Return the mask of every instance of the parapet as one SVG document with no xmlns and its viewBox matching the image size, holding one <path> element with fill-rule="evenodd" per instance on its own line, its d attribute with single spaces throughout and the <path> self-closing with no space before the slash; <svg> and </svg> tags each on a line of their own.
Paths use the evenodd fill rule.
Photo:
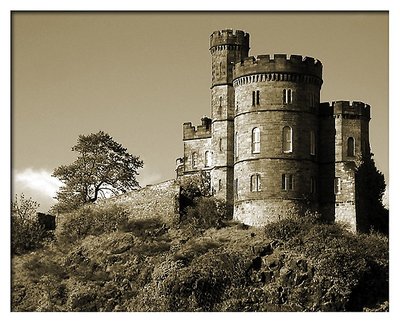
<svg viewBox="0 0 400 323">
<path fill-rule="evenodd" d="M 202 120 L 202 124 L 197 126 L 198 127 L 192 126 L 192 122 L 187 122 L 183 124 L 183 140 L 200 139 L 206 138 L 210 138 L 211 136 L 211 124 L 212 120 L 208 117 L 204 117 L 200 120 Z"/>
<path fill-rule="evenodd" d="M 317 77 L 322 81 L 322 65 L 319 60 L 309 57 L 305 57 L 298 55 L 275 54 L 274 56 L 266 55 L 250 56 L 235 64 L 234 75 L 234 79 L 248 75 L 262 73 L 285 73 L 301 75 L 311 75 Z"/>
<path fill-rule="evenodd" d="M 240 30 L 227 29 L 219 31 L 214 31 L 210 36 L 210 49 L 216 46 L 223 45 L 239 45 L 244 47 L 249 48 L 249 34 Z"/>
<path fill-rule="evenodd" d="M 325 102 L 320 104 L 319 109 L 319 115 L 324 116 L 342 116 L 345 118 L 357 118 L 361 117 L 365 118 L 369 120 L 370 118 L 370 105 L 362 102 L 356 101 L 351 102 L 349 101 L 335 101 L 331 103 Z"/>
</svg>

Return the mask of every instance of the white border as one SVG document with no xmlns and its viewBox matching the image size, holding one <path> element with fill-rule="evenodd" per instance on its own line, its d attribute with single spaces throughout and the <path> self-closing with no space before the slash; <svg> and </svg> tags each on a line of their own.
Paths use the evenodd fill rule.
<svg viewBox="0 0 400 323">
<path fill-rule="evenodd" d="M 13 322 L 23 320 L 46 322 L 65 322 L 78 319 L 100 319 L 146 320 L 161 319 L 167 322 L 172 322 L 192 320 L 202 320 L 214 319 L 226 321 L 246 320 L 280 320 L 293 319 L 297 321 L 318 322 L 322 319 L 336 321 L 348 320 L 364 322 L 374 322 L 384 320 L 394 320 L 399 313 L 399 299 L 398 295 L 399 277 L 399 261 L 398 248 L 400 244 L 400 235 L 396 231 L 399 226 L 399 212 L 397 200 L 399 189 L 398 178 L 399 172 L 397 167 L 390 167 L 399 163 L 397 152 L 398 146 L 397 142 L 399 115 L 398 97 L 399 89 L 397 75 L 392 71 L 400 71 L 399 62 L 398 32 L 400 28 L 399 23 L 400 19 L 397 1 L 384 0 L 376 1 L 367 0 L 361 1 L 300 1 L 296 0 L 274 1 L 252 1 L 251 3 L 240 1 L 214 1 L 210 0 L 195 2 L 173 0 L 169 1 L 143 1 L 132 4 L 125 0 L 101 1 L 85 1 L 79 0 L 55 1 L 1 0 L 0 5 L 1 65 L 0 82 L 1 111 L 0 128 L 2 159 L 0 178 L 3 180 L 0 188 L 1 212 L 0 236 L 2 240 L 1 255 L 1 285 L 0 312 L 3 322 Z M 205 313 L 189 314 L 168 313 L 156 314 L 141 313 L 91 314 L 69 313 L 61 315 L 57 313 L 10 313 L 10 274 L 9 241 L 10 237 L 9 224 L 10 186 L 8 182 L 10 177 L 10 32 L 10 10 L 70 10 L 74 11 L 87 10 L 194 10 L 216 10 L 221 11 L 228 10 L 297 10 L 301 11 L 314 10 L 389 10 L 390 32 L 390 117 L 389 121 L 390 133 L 389 151 L 390 155 L 389 163 L 390 175 L 390 227 L 391 231 L 390 240 L 390 312 L 373 314 L 361 313 L 336 313 L 332 314 L 324 313 L 315 314 L 309 313 L 229 313 L 209 314 Z M 379 64 L 378 57 L 375 63 Z"/>
</svg>

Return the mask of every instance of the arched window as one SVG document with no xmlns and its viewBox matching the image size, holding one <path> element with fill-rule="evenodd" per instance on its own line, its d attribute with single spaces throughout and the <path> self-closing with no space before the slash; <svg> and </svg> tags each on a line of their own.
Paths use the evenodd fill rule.
<svg viewBox="0 0 400 323">
<path fill-rule="evenodd" d="M 195 151 L 193 154 L 192 152 L 192 168 L 197 168 L 198 162 L 198 155 Z"/>
<path fill-rule="evenodd" d="M 211 159 L 211 153 L 210 151 L 206 151 L 205 154 L 205 167 L 210 167 L 211 165 L 212 159 L 211 161 L 212 157 Z"/>
<path fill-rule="evenodd" d="M 252 153 L 260 153 L 260 129 L 258 128 L 254 128 L 252 131 Z"/>
<path fill-rule="evenodd" d="M 355 141 L 353 137 L 349 137 L 347 141 L 347 156 L 350 157 L 354 157 L 355 155 Z"/>
<path fill-rule="evenodd" d="M 292 152 L 292 128 L 288 126 L 286 126 L 283 128 L 282 135 L 282 140 L 283 140 L 282 144 L 282 148 L 284 153 L 288 153 Z"/>
<path fill-rule="evenodd" d="M 316 154 L 316 142 L 315 133 L 314 131 L 310 131 L 310 155 L 311 155 L 315 156 Z"/>
<path fill-rule="evenodd" d="M 259 174 L 252 174 L 250 180 L 250 188 L 251 192 L 256 192 L 261 191 L 261 178 Z"/>
</svg>

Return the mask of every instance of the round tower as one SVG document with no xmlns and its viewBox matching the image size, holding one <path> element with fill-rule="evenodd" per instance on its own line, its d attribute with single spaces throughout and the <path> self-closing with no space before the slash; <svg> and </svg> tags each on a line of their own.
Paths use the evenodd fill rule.
<svg viewBox="0 0 400 323">
<path fill-rule="evenodd" d="M 233 70 L 235 63 L 240 61 L 248 56 L 249 46 L 249 34 L 239 30 L 227 29 L 213 32 L 210 37 L 210 49 L 212 60 L 211 106 L 212 128 L 211 127 L 212 136 L 211 143 L 213 156 L 212 163 L 211 177 L 213 192 L 216 197 L 226 201 L 228 205 L 233 205 L 233 161 L 234 105 Z"/>
<path fill-rule="evenodd" d="M 303 208 L 318 203 L 317 187 L 318 165 L 317 139 L 318 135 L 318 107 L 322 82 L 322 63 L 312 58 L 293 55 L 289 57 L 279 54 L 272 57 L 268 55 L 246 58 L 236 63 L 233 75 L 233 85 L 235 93 L 234 126 L 234 218 L 249 225 L 262 225 L 279 219 Z"/>
</svg>

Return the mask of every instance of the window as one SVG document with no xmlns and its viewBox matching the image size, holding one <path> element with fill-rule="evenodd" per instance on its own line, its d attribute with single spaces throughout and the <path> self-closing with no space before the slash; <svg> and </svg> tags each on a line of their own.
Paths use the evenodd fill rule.
<svg viewBox="0 0 400 323">
<path fill-rule="evenodd" d="M 291 104 L 292 102 L 292 90 L 290 89 L 284 89 L 283 92 L 283 100 L 284 104 Z"/>
<path fill-rule="evenodd" d="M 257 192 L 261 191 L 261 178 L 259 174 L 253 174 L 252 176 L 251 174 L 250 187 L 251 192 Z"/>
<path fill-rule="evenodd" d="M 254 128 L 252 131 L 252 153 L 260 153 L 260 129 L 258 128 Z"/>
<path fill-rule="evenodd" d="M 239 148 L 238 143 L 238 132 L 235 133 L 234 144 L 234 154 L 237 159 L 238 157 Z"/>
<path fill-rule="evenodd" d="M 291 174 L 282 174 L 282 190 L 293 190 L 294 184 L 294 176 Z"/>
<path fill-rule="evenodd" d="M 288 153 L 292 152 L 292 128 L 288 126 L 284 126 L 282 134 L 283 146 L 282 148 L 284 153 Z"/>
<path fill-rule="evenodd" d="M 350 157 L 354 157 L 355 155 L 355 141 L 353 137 L 349 137 L 347 141 L 347 156 Z"/>
<path fill-rule="evenodd" d="M 316 154 L 316 142 L 315 133 L 314 131 L 310 131 L 310 155 L 311 155 L 315 156 Z"/>
<path fill-rule="evenodd" d="M 218 190 L 221 191 L 222 189 L 222 181 L 223 180 L 219 179 L 218 184 Z"/>
<path fill-rule="evenodd" d="M 234 184 L 234 188 L 235 196 L 238 197 L 238 180 L 236 177 Z"/>
<path fill-rule="evenodd" d="M 198 156 L 196 152 L 195 151 L 192 155 L 192 168 L 197 168 L 198 162 Z"/>
<path fill-rule="evenodd" d="M 310 193 L 312 194 L 316 193 L 316 178 L 313 176 L 311 176 L 310 181 Z"/>
<path fill-rule="evenodd" d="M 222 138 L 220 138 L 219 141 L 219 149 L 221 153 L 223 149 L 221 148 L 223 148 L 222 143 Z"/>
<path fill-rule="evenodd" d="M 341 181 L 339 177 L 335 177 L 334 182 L 334 193 L 337 194 L 335 195 L 340 194 L 341 190 Z"/>
<path fill-rule="evenodd" d="M 258 90 L 256 91 L 252 91 L 252 106 L 259 105 L 260 103 L 260 91 Z"/>
<path fill-rule="evenodd" d="M 206 151 L 205 154 L 205 167 L 210 167 L 211 165 L 211 153 L 210 151 Z"/>
</svg>

